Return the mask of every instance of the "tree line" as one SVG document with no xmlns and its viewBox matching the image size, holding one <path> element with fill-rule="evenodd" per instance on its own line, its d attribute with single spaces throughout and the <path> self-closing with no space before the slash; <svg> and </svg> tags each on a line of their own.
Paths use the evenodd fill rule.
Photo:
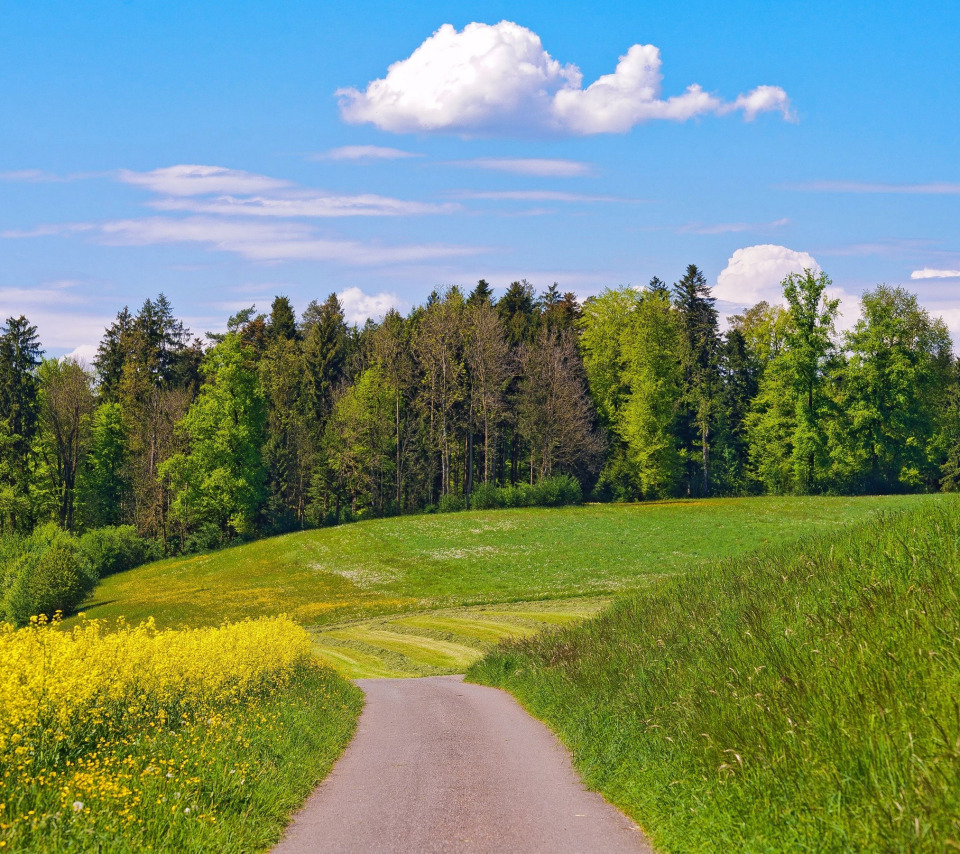
<svg viewBox="0 0 960 854">
<path fill-rule="evenodd" d="M 587 495 L 601 501 L 773 493 L 863 493 L 955 489 L 960 481 L 960 372 L 947 329 L 903 289 L 879 286 L 862 297 L 862 316 L 851 331 L 839 334 L 827 276 L 808 271 L 783 280 L 784 305 L 761 303 L 733 317 L 722 331 L 712 295 L 700 270 L 692 264 L 671 288 L 655 277 L 646 288 L 619 287 L 581 302 L 553 286 L 538 295 L 526 281 L 514 282 L 498 300 L 483 279 L 468 293 L 456 286 L 435 293 L 405 316 L 391 310 L 380 323 L 348 324 L 336 295 L 311 303 L 298 319 L 287 297 L 277 296 L 268 315 L 249 308 L 231 317 L 223 334 L 193 337 L 162 294 L 133 313 L 124 307 L 104 334 L 91 370 L 73 360 L 44 359 L 36 328 L 22 315 L 0 328 L 0 533 L 25 533 L 50 520 L 71 533 L 128 524 L 169 551 L 191 551 L 246 538 L 374 516 L 514 503 L 560 503 Z"/>
</svg>

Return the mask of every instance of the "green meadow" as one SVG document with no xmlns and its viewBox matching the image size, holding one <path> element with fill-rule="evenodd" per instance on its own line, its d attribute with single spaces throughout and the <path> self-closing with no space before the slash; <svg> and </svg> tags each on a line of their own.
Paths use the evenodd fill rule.
<svg viewBox="0 0 960 854">
<path fill-rule="evenodd" d="M 284 612 L 311 626 L 405 612 L 505 602 L 616 594 L 690 568 L 703 560 L 735 556 L 767 544 L 782 544 L 862 520 L 879 510 L 900 510 L 938 499 L 935 495 L 845 498 L 773 497 L 601 505 L 547 509 L 536 508 L 397 517 L 290 534 L 201 555 L 164 560 L 105 578 L 82 608 L 90 617 L 136 621 L 152 617 L 162 626 L 197 626 Z"/>
<path fill-rule="evenodd" d="M 534 716 L 547 722 L 571 750 L 585 781 L 636 819 L 660 851 L 947 851 L 960 846 L 960 500 L 945 496 L 905 513 L 737 557 L 710 561 L 623 598 L 597 619 L 563 631 L 508 642 L 468 671 L 467 678 L 510 690 Z"/>
<path fill-rule="evenodd" d="M 743 555 L 759 547 L 800 542 L 815 532 L 827 533 L 870 518 L 879 511 L 903 510 L 941 499 L 935 495 L 844 498 L 769 497 L 484 511 L 381 519 L 286 535 L 202 555 L 160 561 L 103 579 L 83 608 L 88 618 L 125 619 L 131 623 L 153 617 L 159 626 L 199 626 L 286 612 L 311 629 L 318 657 L 347 676 L 410 676 L 460 672 L 503 639 L 527 636 L 590 617 L 622 593 L 650 587 L 707 561 Z"/>
</svg>

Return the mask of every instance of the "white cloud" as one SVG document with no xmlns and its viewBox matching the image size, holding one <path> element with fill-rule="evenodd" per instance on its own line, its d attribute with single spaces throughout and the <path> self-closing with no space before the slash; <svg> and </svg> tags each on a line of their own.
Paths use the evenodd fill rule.
<svg viewBox="0 0 960 854">
<path fill-rule="evenodd" d="M 785 189 L 801 191 L 847 193 L 879 194 L 960 195 L 960 183 L 937 182 L 929 183 L 898 184 L 892 183 L 877 183 L 850 181 L 812 181 L 804 183 L 785 185 Z"/>
<path fill-rule="evenodd" d="M 821 267 L 810 253 L 795 251 L 783 246 L 767 244 L 742 248 L 735 251 L 724 270 L 720 273 L 712 295 L 727 304 L 726 308 L 744 308 L 763 300 L 772 304 L 784 304 L 781 282 L 789 273 L 801 273 L 808 268 L 815 274 L 821 273 Z M 836 286 L 829 286 L 824 293 L 827 298 L 840 300 L 835 326 L 839 332 L 852 329 L 860 315 L 859 298 Z"/>
<path fill-rule="evenodd" d="M 0 288 L 0 320 L 25 315 L 31 323 L 37 327 L 41 345 L 46 350 L 66 351 L 86 349 L 75 353 L 79 356 L 94 353 L 105 328 L 110 321 L 109 317 L 88 313 L 94 306 L 95 298 L 80 293 L 73 288 L 81 283 L 70 281 L 46 282 L 36 287 L 14 288 Z M 88 364 L 92 361 L 92 357 L 87 359 Z"/>
<path fill-rule="evenodd" d="M 451 165 L 476 168 L 543 177 L 575 177 L 588 176 L 594 174 L 593 165 L 584 162 L 562 159 L 538 158 L 496 158 L 490 157 L 455 162 Z"/>
<path fill-rule="evenodd" d="M 790 222 L 786 217 L 772 222 L 762 223 L 748 223 L 742 222 L 709 224 L 697 223 L 690 223 L 677 229 L 678 233 L 687 233 L 703 235 L 711 235 L 752 231 L 764 231 L 776 229 L 785 226 Z"/>
<path fill-rule="evenodd" d="M 392 307 L 404 313 L 409 308 L 409 304 L 392 293 L 382 292 L 371 295 L 366 294 L 358 287 L 350 287 L 338 293 L 338 298 L 343 309 L 346 321 L 351 324 L 364 324 L 367 319 L 380 320 Z"/>
<path fill-rule="evenodd" d="M 177 165 L 144 172 L 120 170 L 118 174 L 120 181 L 144 188 L 156 193 L 174 196 L 193 196 L 225 193 L 234 194 L 260 193 L 290 186 L 290 182 L 252 173 L 215 166 L 197 165 Z"/>
<path fill-rule="evenodd" d="M 113 245 L 145 245 L 175 243 L 195 243 L 214 250 L 230 252 L 255 261 L 279 261 L 302 260 L 329 261 L 360 266 L 389 264 L 468 255 L 484 251 L 481 247 L 434 244 L 387 246 L 356 241 L 319 238 L 310 227 L 294 223 L 225 220 L 198 216 L 179 219 L 157 217 L 109 222 L 100 226 L 101 241 Z"/>
<path fill-rule="evenodd" d="M 916 270 L 911 273 L 911 279 L 916 280 L 950 278 L 960 278 L 960 270 L 938 269 L 924 268 L 920 270 Z"/>
<path fill-rule="evenodd" d="M 321 160 L 350 161 L 365 161 L 388 160 L 415 158 L 424 155 L 395 148 L 370 145 L 358 145 L 354 146 L 342 146 L 317 155 L 313 159 Z"/>
<path fill-rule="evenodd" d="M 460 198 L 483 200 L 543 201 L 566 202 L 640 202 L 641 200 L 605 195 L 595 195 L 546 190 L 521 190 L 517 191 L 461 191 L 457 194 Z"/>
<path fill-rule="evenodd" d="M 364 91 L 346 87 L 337 91 L 342 117 L 350 123 L 370 123 L 392 132 L 442 131 L 484 133 L 507 131 L 581 134 L 622 133 L 641 122 L 658 119 L 684 121 L 699 115 L 742 111 L 748 121 L 763 111 L 778 111 L 786 118 L 792 118 L 788 96 L 780 87 L 761 86 L 729 103 L 693 84 L 682 94 L 663 99 L 660 50 L 652 45 L 633 45 L 619 61 L 614 73 L 602 76 L 584 90 L 580 69 L 572 64 L 562 65 L 543 49 L 539 35 L 515 23 L 503 21 L 495 25 L 471 23 L 460 32 L 446 23 L 418 47 L 410 57 L 390 65 L 384 78 L 370 82 Z"/>
<path fill-rule="evenodd" d="M 211 199 L 180 198 L 162 199 L 149 203 L 152 208 L 167 211 L 189 211 L 195 213 L 222 215 L 248 215 L 292 218 L 297 217 L 320 218 L 358 216 L 401 216 L 449 213 L 460 210 L 460 206 L 452 203 L 437 204 L 402 200 L 371 194 L 344 196 L 303 193 L 293 196 L 250 196 L 246 197 L 222 196 Z"/>
<path fill-rule="evenodd" d="M 62 357 L 63 360 L 71 360 L 88 369 L 92 368 L 96 356 L 98 351 L 98 346 L 93 344 L 81 344 L 73 349 L 71 352 Z"/>
<path fill-rule="evenodd" d="M 11 239 L 28 238 L 51 236 L 59 236 L 95 230 L 95 225 L 87 223 L 60 223 L 58 224 L 42 224 L 31 229 L 13 229 L 0 232 L 0 237 Z"/>
<path fill-rule="evenodd" d="M 782 302 L 781 282 L 789 273 L 800 273 L 807 268 L 819 274 L 821 267 L 809 253 L 795 251 L 783 246 L 765 244 L 738 249 L 731 256 L 725 268 L 719 275 L 713 293 L 716 298 L 734 303 L 748 305 L 764 300 L 773 303 Z"/>
</svg>

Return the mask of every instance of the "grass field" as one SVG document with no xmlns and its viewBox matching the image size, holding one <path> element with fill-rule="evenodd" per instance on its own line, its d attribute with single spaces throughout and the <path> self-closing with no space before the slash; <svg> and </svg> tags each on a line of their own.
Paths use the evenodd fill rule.
<svg viewBox="0 0 960 854">
<path fill-rule="evenodd" d="M 960 500 L 945 496 L 914 511 L 787 547 L 769 547 L 751 556 L 708 562 L 623 599 L 595 620 L 561 632 L 514 641 L 494 651 L 467 673 L 469 679 L 511 690 L 534 715 L 546 721 L 568 745 L 586 782 L 629 813 L 645 828 L 659 851 L 946 851 L 960 846 Z"/>
<path fill-rule="evenodd" d="M 83 609 L 89 616 L 112 619 L 122 615 L 132 623 L 152 616 L 160 626 L 203 625 L 284 612 L 307 625 L 325 625 L 407 612 L 506 602 L 607 595 L 632 589 L 655 578 L 686 570 L 704 560 L 743 554 L 765 543 L 784 543 L 864 519 L 877 510 L 907 508 L 938 497 L 901 496 L 874 498 L 759 498 L 496 511 L 392 518 L 286 535 L 204 555 L 160 561 L 103 579 Z"/>
</svg>

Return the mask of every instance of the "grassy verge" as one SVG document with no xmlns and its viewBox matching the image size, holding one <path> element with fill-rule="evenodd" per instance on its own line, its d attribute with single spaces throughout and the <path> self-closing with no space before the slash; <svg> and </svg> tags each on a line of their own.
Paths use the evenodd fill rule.
<svg viewBox="0 0 960 854">
<path fill-rule="evenodd" d="M 960 848 L 960 502 L 949 499 L 821 539 L 806 539 L 799 547 L 767 549 L 753 556 L 717 562 L 664 582 L 623 601 L 596 619 L 557 634 L 516 641 L 498 649 L 468 671 L 469 679 L 510 689 L 533 714 L 547 721 L 570 748 L 586 781 L 635 817 L 662 851 L 942 851 Z"/>
<path fill-rule="evenodd" d="M 280 619 L 195 631 L 158 633 L 143 627 L 105 633 L 99 625 L 84 625 L 70 634 L 43 625 L 0 635 L 0 657 L 4 666 L 0 680 L 0 849 L 21 852 L 252 852 L 265 850 L 278 840 L 291 814 L 328 770 L 351 737 L 362 703 L 360 691 L 311 658 L 309 636 L 293 623 Z"/>
<path fill-rule="evenodd" d="M 762 545 L 792 542 L 812 531 L 829 530 L 865 519 L 877 511 L 909 508 L 941 500 L 941 496 L 892 496 L 852 498 L 794 498 L 772 497 L 487 511 L 393 518 L 287 535 L 204 555 L 156 562 L 105 578 L 83 608 L 93 617 L 112 619 L 121 616 L 132 622 L 153 618 L 162 626 L 200 625 L 286 612 L 304 624 L 323 625 L 406 612 L 516 601 L 605 595 L 634 589 L 650 577 L 680 572 L 701 561 L 744 554 Z"/>
</svg>

